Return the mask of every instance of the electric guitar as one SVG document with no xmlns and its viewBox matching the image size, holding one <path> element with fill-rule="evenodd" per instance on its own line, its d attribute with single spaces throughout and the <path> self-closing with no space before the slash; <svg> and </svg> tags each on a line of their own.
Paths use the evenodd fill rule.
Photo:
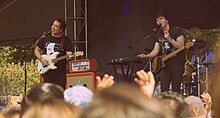
<svg viewBox="0 0 220 118">
<path fill-rule="evenodd" d="M 168 53 L 164 53 L 161 55 L 154 57 L 153 62 L 153 72 L 155 75 L 158 74 L 160 70 L 166 66 L 165 64 L 165 60 L 166 61 L 177 54 L 178 53 L 185 49 L 185 48 L 188 49 L 193 46 L 194 46 L 194 42 L 189 42 L 185 44 L 185 47 L 180 48 L 172 52 L 167 54 Z"/>
<path fill-rule="evenodd" d="M 47 72 L 51 69 L 57 69 L 56 65 L 55 67 L 55 63 L 56 63 L 61 60 L 65 59 L 69 56 L 65 55 L 60 57 L 56 57 L 59 55 L 59 52 L 54 52 L 53 54 L 49 55 L 42 55 L 42 58 L 46 60 L 48 63 L 48 65 L 43 65 L 41 61 L 38 61 L 38 72 L 41 74 L 43 74 Z M 73 55 L 74 57 L 83 56 L 83 52 L 79 51 L 80 52 L 75 52 Z"/>
</svg>

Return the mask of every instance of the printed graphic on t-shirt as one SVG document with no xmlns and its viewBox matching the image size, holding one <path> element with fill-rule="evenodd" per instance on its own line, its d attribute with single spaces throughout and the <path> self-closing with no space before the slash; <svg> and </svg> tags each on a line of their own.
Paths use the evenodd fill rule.
<svg viewBox="0 0 220 118">
<path fill-rule="evenodd" d="M 61 52 L 62 50 L 62 49 L 60 45 L 61 44 L 55 43 L 51 43 L 49 42 L 45 44 L 46 50 L 46 54 L 49 55 L 50 55 L 55 52 Z"/>
<path fill-rule="evenodd" d="M 158 39 L 160 44 L 162 48 L 162 52 L 164 52 L 170 50 L 171 50 L 171 44 L 164 38 L 160 38 Z"/>
</svg>

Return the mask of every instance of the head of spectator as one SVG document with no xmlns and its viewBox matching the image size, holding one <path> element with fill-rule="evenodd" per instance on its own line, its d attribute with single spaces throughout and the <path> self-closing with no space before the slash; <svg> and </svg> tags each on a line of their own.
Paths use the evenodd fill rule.
<svg viewBox="0 0 220 118">
<path fill-rule="evenodd" d="M 50 83 L 41 83 L 37 85 L 32 89 L 30 90 L 29 95 L 28 93 L 25 97 L 24 95 L 21 105 L 22 109 L 21 110 L 21 115 L 30 105 L 42 102 L 45 100 L 49 99 L 53 99 L 55 98 L 64 100 L 64 97 L 63 92 L 64 92 L 63 88 L 58 85 Z"/>
<path fill-rule="evenodd" d="M 189 96 L 185 98 L 185 100 L 188 105 L 189 113 L 188 111 L 187 117 L 194 118 L 206 118 L 206 114 L 203 102 L 202 101 L 199 97 L 193 96 Z"/>
<path fill-rule="evenodd" d="M 142 92 L 137 89 L 127 85 L 116 85 L 109 88 L 105 88 L 99 91 L 94 95 L 93 100 L 89 105 L 83 112 L 81 116 L 81 118 L 172 118 L 172 115 L 163 108 L 158 102 L 158 101 L 152 98 L 149 98 L 142 93 Z"/>
<path fill-rule="evenodd" d="M 220 100 L 220 94 L 218 90 L 220 90 L 220 64 L 218 60 L 217 67 L 216 65 L 217 69 L 217 77 L 215 81 L 214 87 L 215 87 L 213 91 L 214 91 L 213 98 L 214 98 L 213 103 L 214 109 L 215 107 L 215 112 L 216 118 L 219 118 L 220 116 L 220 103 L 219 98 Z M 217 54 L 216 57 L 217 55 L 217 59 L 220 60 L 220 53 L 219 55 L 220 50 L 219 45 L 215 51 L 215 54 Z M 216 43 L 219 44 L 220 42 Z"/>
<path fill-rule="evenodd" d="M 7 107 L 1 110 L 3 114 L 5 117 L 6 118 L 20 118 L 20 114 L 21 108 L 20 107 L 12 106 L 11 107 Z"/>
<path fill-rule="evenodd" d="M 63 100 L 59 99 L 48 99 L 43 101 L 40 103 L 36 103 L 38 104 L 33 105 L 27 110 L 25 112 L 22 118 L 79 118 L 81 112 L 80 108 L 74 105 L 68 103 Z"/>
<path fill-rule="evenodd" d="M 79 85 L 75 86 L 69 88 L 64 91 L 64 99 L 68 102 L 72 104 L 76 104 L 74 105 L 81 107 L 79 108 L 84 108 L 92 101 L 93 93 L 91 90 L 86 87 Z"/>
<path fill-rule="evenodd" d="M 168 91 L 160 93 L 157 97 L 158 97 L 160 102 L 165 106 L 165 108 L 171 111 L 172 111 L 173 115 L 177 118 L 185 118 L 185 113 L 188 112 L 188 107 L 185 101 L 184 100 L 184 96 L 183 96 L 176 92 L 171 92 Z"/>
</svg>

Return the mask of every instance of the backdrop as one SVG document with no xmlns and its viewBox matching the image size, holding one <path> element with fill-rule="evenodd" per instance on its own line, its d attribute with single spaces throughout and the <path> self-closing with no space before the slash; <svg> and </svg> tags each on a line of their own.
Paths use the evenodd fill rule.
<svg viewBox="0 0 220 118">
<path fill-rule="evenodd" d="M 99 62 L 100 71 L 104 71 L 112 74 L 112 66 L 106 64 L 113 59 L 124 57 L 136 57 L 140 53 L 145 52 L 143 48 L 152 48 L 153 44 L 153 36 L 145 39 L 145 37 L 152 33 L 152 29 L 156 26 L 155 21 L 155 17 L 157 13 L 164 13 L 168 15 L 171 24 L 184 28 L 197 27 L 203 29 L 212 28 L 216 28 L 220 26 L 220 15 L 218 15 L 220 11 L 220 0 L 145 0 L 88 0 L 88 49 L 89 58 L 96 58 Z M 26 44 L 33 44 L 35 38 L 42 34 L 44 32 L 49 30 L 52 20 L 57 17 L 64 17 L 64 0 L 16 0 L 11 4 L 5 8 L 6 1 L 10 2 L 14 0 L 0 0 L 0 6 L 1 9 L 0 14 L 0 27 L 1 25 L 0 34 L 0 45 L 16 45 L 11 43 Z M 142 68 L 146 63 L 137 64 L 137 69 Z M 15 42 L 10 41 L 15 39 Z"/>
</svg>

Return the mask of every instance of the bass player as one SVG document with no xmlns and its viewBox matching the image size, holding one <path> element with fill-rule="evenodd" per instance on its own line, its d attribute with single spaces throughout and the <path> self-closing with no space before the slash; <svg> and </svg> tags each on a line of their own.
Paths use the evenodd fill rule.
<svg viewBox="0 0 220 118">
<path fill-rule="evenodd" d="M 170 90 L 169 89 L 169 87 L 172 81 L 172 91 L 180 93 L 180 88 L 182 80 L 182 78 L 184 70 L 185 59 L 184 42 L 185 41 L 183 33 L 181 29 L 177 27 L 171 26 L 169 23 L 167 16 L 163 14 L 158 14 L 156 18 L 156 22 L 159 28 L 158 29 L 156 33 L 156 36 L 153 50 L 148 54 L 139 54 L 138 57 L 143 58 L 152 58 L 165 53 L 169 54 L 171 52 L 175 50 L 182 49 L 183 47 L 183 50 L 179 52 L 163 63 L 167 66 L 165 66 L 160 69 L 160 76 L 161 88 L 161 92 Z"/>
<path fill-rule="evenodd" d="M 58 57 L 62 56 L 67 55 L 67 58 L 70 58 L 72 54 L 72 43 L 69 37 L 68 37 L 64 35 L 64 31 L 66 26 L 65 22 L 62 18 L 58 18 L 54 20 L 51 26 L 51 31 L 47 34 L 41 39 L 39 41 L 34 51 L 34 53 L 37 58 L 43 65 L 43 66 L 47 66 L 49 64 L 47 60 L 43 58 L 42 59 L 42 54 L 50 55 L 56 52 L 56 53 L 59 52 L 59 53 Z M 58 69 L 52 69 L 42 75 L 43 79 L 44 82 L 49 83 L 53 83 L 59 85 L 65 89 L 66 79 L 66 64 L 67 60 L 65 59 L 59 61 L 55 64 L 57 68 Z"/>
</svg>

